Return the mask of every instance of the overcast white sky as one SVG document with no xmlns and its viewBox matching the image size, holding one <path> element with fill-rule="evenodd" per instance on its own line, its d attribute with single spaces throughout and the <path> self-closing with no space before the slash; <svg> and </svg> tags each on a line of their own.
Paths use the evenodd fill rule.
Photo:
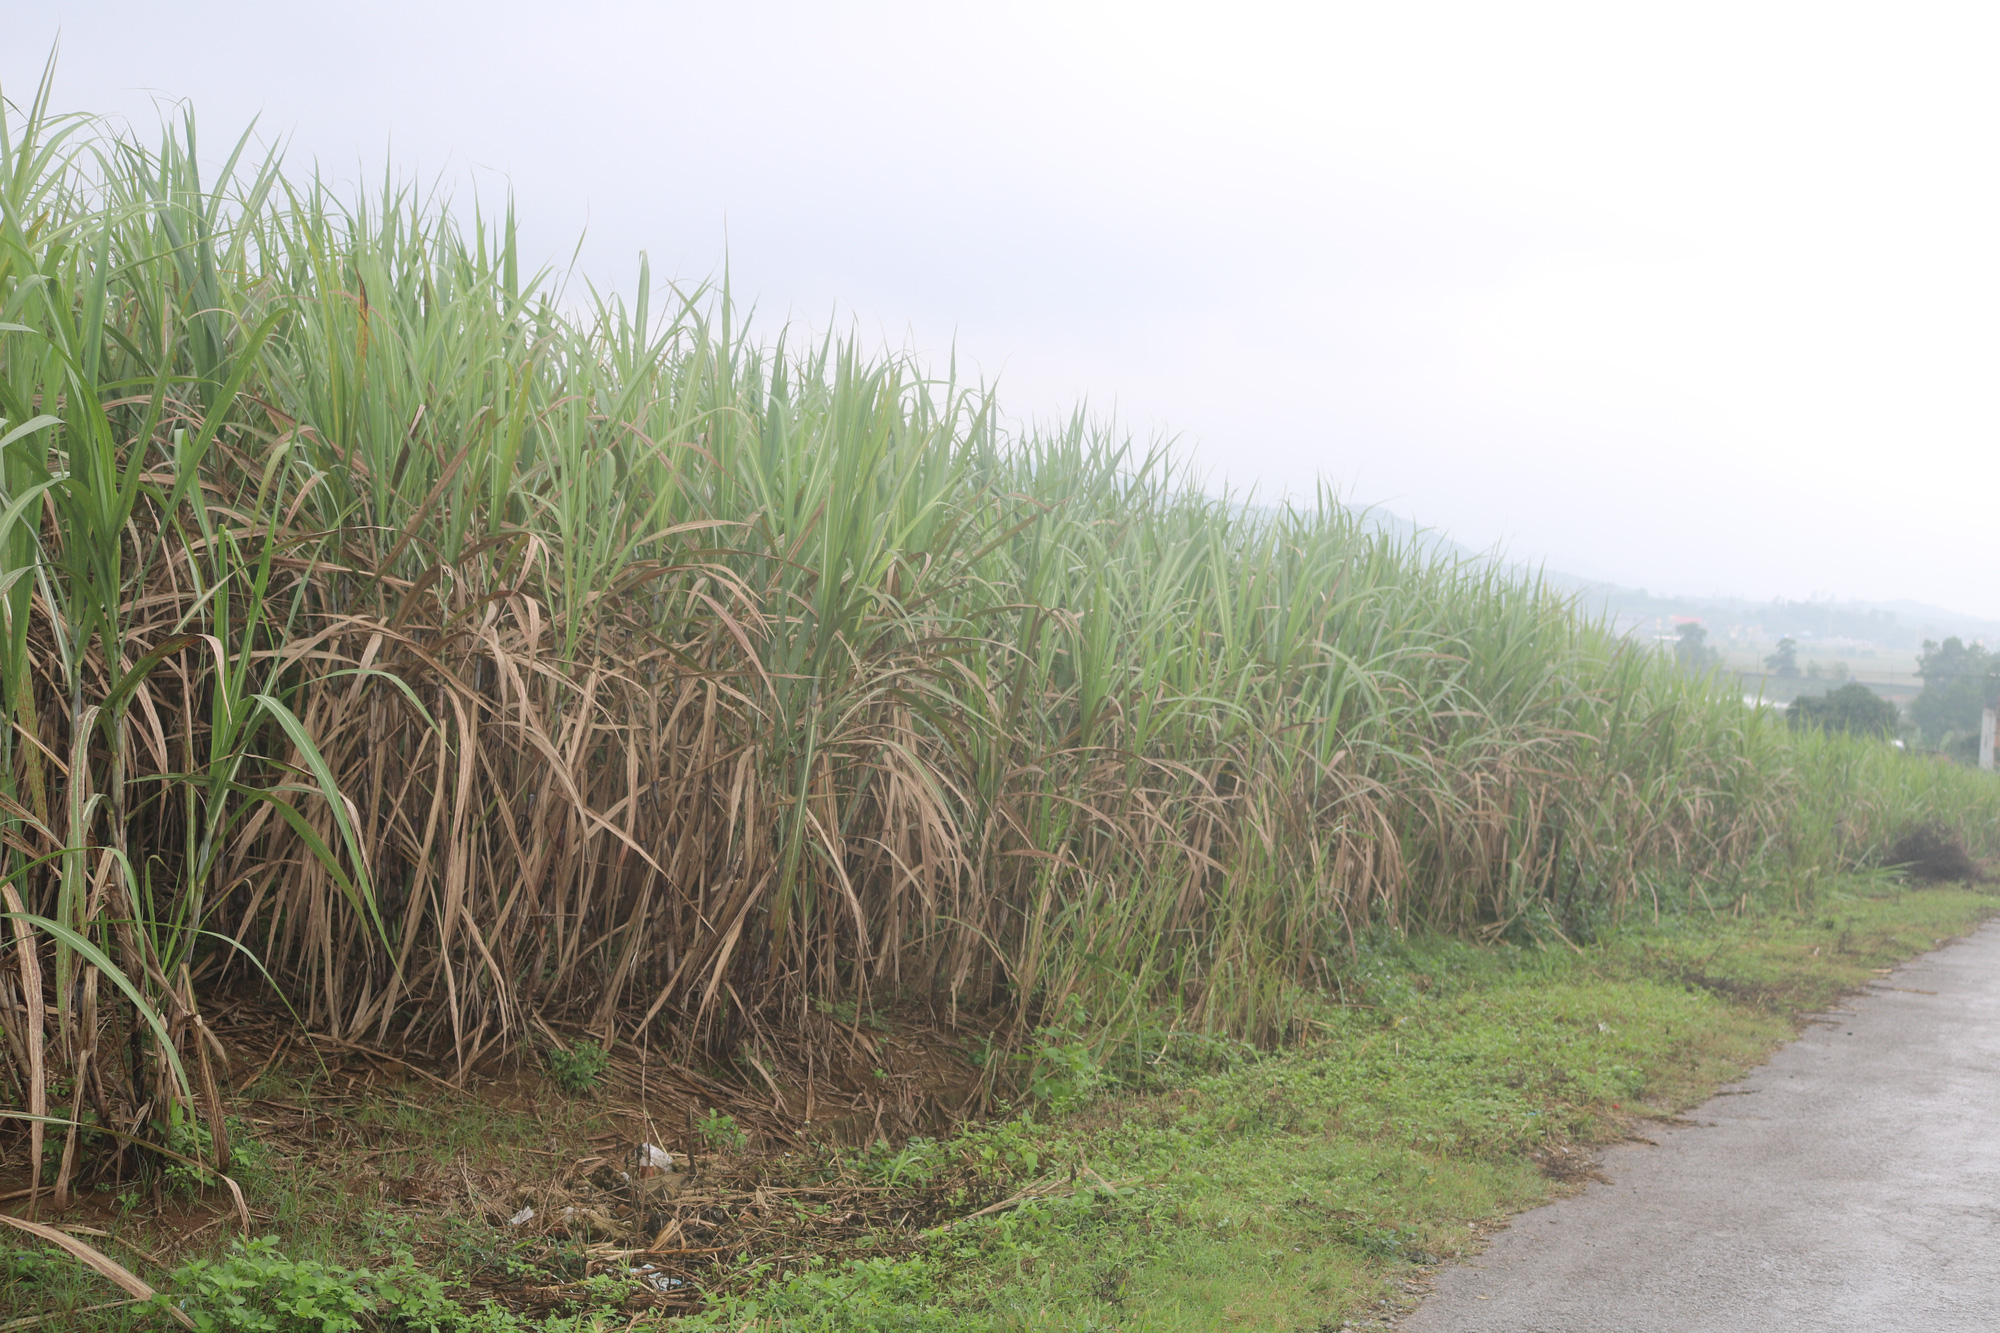
<svg viewBox="0 0 2000 1333">
<path fill-rule="evenodd" d="M 563 263 L 587 227 L 581 266 L 600 285 L 629 288 L 641 248 L 659 273 L 697 280 L 729 266 L 771 332 L 786 317 L 971 361 L 1019 416 L 1058 415 L 1081 397 L 1143 434 L 1171 430 L 1209 478 L 1273 496 L 1327 482 L 1476 544 L 1657 591 L 1917 598 L 2000 617 L 2000 400 L 2000 8 L 1990 4 L 1241 3 L 563 3 L 0 0 L 0 87 L 21 99 L 60 29 L 59 104 L 154 123 L 156 97 L 191 100 L 211 141 L 251 119 L 336 177 L 392 159 L 409 175 L 476 179 L 489 200 L 511 185 L 533 250 Z"/>
</svg>

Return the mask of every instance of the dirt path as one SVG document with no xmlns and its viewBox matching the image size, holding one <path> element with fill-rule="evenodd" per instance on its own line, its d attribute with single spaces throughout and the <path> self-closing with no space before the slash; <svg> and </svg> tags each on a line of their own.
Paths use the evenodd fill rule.
<svg viewBox="0 0 2000 1333">
<path fill-rule="evenodd" d="M 1929 1333 L 2000 1329 L 2000 923 L 1907 965 L 1816 1023 L 1765 1066 L 1688 1115 L 1689 1125 L 1652 1131 L 1658 1146 L 1624 1145 L 1606 1156 L 1603 1183 L 1576 1197 L 1524 1214 L 1477 1259 L 1439 1274 L 1433 1295 L 1402 1326 L 1404 1333 L 1802 1333 L 1907 1330 Z"/>
</svg>

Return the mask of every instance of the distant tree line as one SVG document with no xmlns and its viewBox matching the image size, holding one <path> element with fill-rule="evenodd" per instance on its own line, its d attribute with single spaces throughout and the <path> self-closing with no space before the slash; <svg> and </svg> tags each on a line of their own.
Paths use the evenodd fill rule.
<svg viewBox="0 0 2000 1333">
<path fill-rule="evenodd" d="M 1674 654 L 1679 665 L 1686 671 L 1697 673 L 1710 669 L 1721 662 L 1721 654 L 1718 650 L 1706 644 L 1706 631 L 1700 623 L 1691 621 L 1680 625 L 1677 631 L 1679 637 L 1674 646 Z"/>
<path fill-rule="evenodd" d="M 1968 645 L 1955 636 L 1940 642 L 1926 640 L 1919 656 L 1918 671 L 1924 682 L 1922 692 L 1909 708 L 1910 720 L 1923 744 L 1968 758 L 1976 756 L 1982 711 L 2000 701 L 2000 656 L 1977 643 Z"/>
<path fill-rule="evenodd" d="M 1645 589 L 1629 589 L 1603 584 L 1583 586 L 1584 604 L 1593 608 L 1601 606 L 1624 620 L 1644 626 L 1669 617 L 1693 617 L 1705 624 L 1736 624 L 1758 626 L 1762 636 L 1788 636 L 1799 640 L 1847 638 L 1869 641 L 1878 647 L 1916 649 L 1924 634 L 1953 630 L 1963 634 L 1986 633 L 1986 627 L 1970 617 L 1947 618 L 1943 610 L 1932 617 L 1925 608 L 1912 607 L 1904 614 L 1847 603 L 1783 599 L 1761 602 L 1742 599 L 1652 595 Z"/>
<path fill-rule="evenodd" d="M 2000 704 L 2000 654 L 1951 636 L 1941 642 L 1925 640 L 1918 658 L 1918 674 L 1924 682 L 1919 697 L 1908 706 L 1907 733 L 1916 744 L 1968 761 L 1976 760 L 1983 710 Z M 1787 720 L 1793 727 L 1809 727 L 1883 737 L 1896 734 L 1899 719 L 1897 707 L 1860 683 L 1850 683 L 1821 695 L 1796 697 L 1787 709 Z M 1778 676 L 1799 677 L 1795 642 L 1786 638 L 1765 661 L 1766 668 Z"/>
<path fill-rule="evenodd" d="M 1809 727 L 1858 735 L 1888 738 L 1896 732 L 1899 714 L 1896 705 L 1859 682 L 1844 685 L 1818 696 L 1802 695 L 1795 698 L 1787 708 L 1787 721 L 1795 730 Z"/>
<path fill-rule="evenodd" d="M 1798 642 L 1789 636 L 1780 639 L 1774 652 L 1763 659 L 1766 670 L 1782 679 L 1796 679 L 1800 677 L 1838 681 L 1849 679 L 1852 673 L 1847 662 L 1837 659 L 1825 664 L 1816 660 L 1808 662 L 1802 673 L 1798 659 Z"/>
<path fill-rule="evenodd" d="M 2000 701 L 2000 654 L 1951 636 L 1942 642 L 1924 640 L 1917 670 L 1925 684 L 1919 697 L 1910 705 L 1908 721 L 1919 744 L 1968 758 L 1976 757 L 1982 710 Z M 1901 717 L 1896 705 L 1859 682 L 1850 682 L 1821 694 L 1797 696 L 1785 710 L 1789 724 L 1796 728 L 1813 728 L 1886 738 L 1896 735 Z M 1707 631 L 1698 621 L 1680 623 L 1672 650 L 1679 668 L 1694 674 L 1718 667 L 1722 654 L 1707 643 Z M 1782 678 L 1819 677 L 1823 670 L 1816 661 L 1801 673 L 1797 641 L 1789 636 L 1779 639 L 1775 651 L 1764 659 L 1765 669 Z M 1837 680 L 1848 674 L 1844 663 L 1835 663 L 1827 678 Z"/>
<path fill-rule="evenodd" d="M 1795 729 L 1811 728 L 1886 739 L 1896 733 L 1900 716 L 1896 705 L 1859 682 L 1850 682 L 1819 695 L 1798 695 L 1785 710 L 1788 724 Z M 1801 674 L 1797 653 L 1797 641 L 1789 636 L 1779 639 L 1775 652 L 1763 659 L 1767 670 L 1782 678 L 1797 679 Z M 1844 664 L 1836 663 L 1830 677 L 1835 679 L 1848 675 Z M 1804 674 L 1816 678 L 1822 674 L 1818 663 L 1814 662 Z"/>
</svg>

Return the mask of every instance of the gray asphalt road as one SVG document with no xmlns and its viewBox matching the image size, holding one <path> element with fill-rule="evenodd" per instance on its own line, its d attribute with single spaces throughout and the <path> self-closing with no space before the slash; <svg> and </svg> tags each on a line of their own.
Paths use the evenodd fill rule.
<svg viewBox="0 0 2000 1333">
<path fill-rule="evenodd" d="M 1625 1145 L 1607 1154 L 1603 1170 L 1610 1183 L 1521 1216 L 1476 1259 L 1438 1274 L 1433 1293 L 1402 1326 L 1404 1333 L 1866 1333 L 2000 1331 L 2000 923 L 1901 968 L 1815 1025 L 1763 1067 L 1688 1116 L 1692 1126 L 1645 1130 L 1658 1146 Z"/>
</svg>

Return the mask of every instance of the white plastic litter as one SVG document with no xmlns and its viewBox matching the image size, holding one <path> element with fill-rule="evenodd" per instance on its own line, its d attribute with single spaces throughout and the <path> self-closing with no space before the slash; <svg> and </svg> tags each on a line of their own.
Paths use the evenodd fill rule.
<svg viewBox="0 0 2000 1333">
<path fill-rule="evenodd" d="M 532 1220 L 536 1214 L 532 1205 L 523 1208 L 508 1220 L 508 1226 L 521 1226 Z"/>
<path fill-rule="evenodd" d="M 635 1146 L 633 1153 L 634 1173 L 641 1178 L 657 1173 L 673 1171 L 674 1157 L 666 1150 L 652 1143 L 642 1143 Z"/>
<path fill-rule="evenodd" d="M 663 1273 L 655 1265 L 647 1265 L 643 1267 L 628 1269 L 628 1274 L 654 1290 L 663 1293 L 671 1292 L 683 1286 L 683 1279 Z"/>
</svg>

